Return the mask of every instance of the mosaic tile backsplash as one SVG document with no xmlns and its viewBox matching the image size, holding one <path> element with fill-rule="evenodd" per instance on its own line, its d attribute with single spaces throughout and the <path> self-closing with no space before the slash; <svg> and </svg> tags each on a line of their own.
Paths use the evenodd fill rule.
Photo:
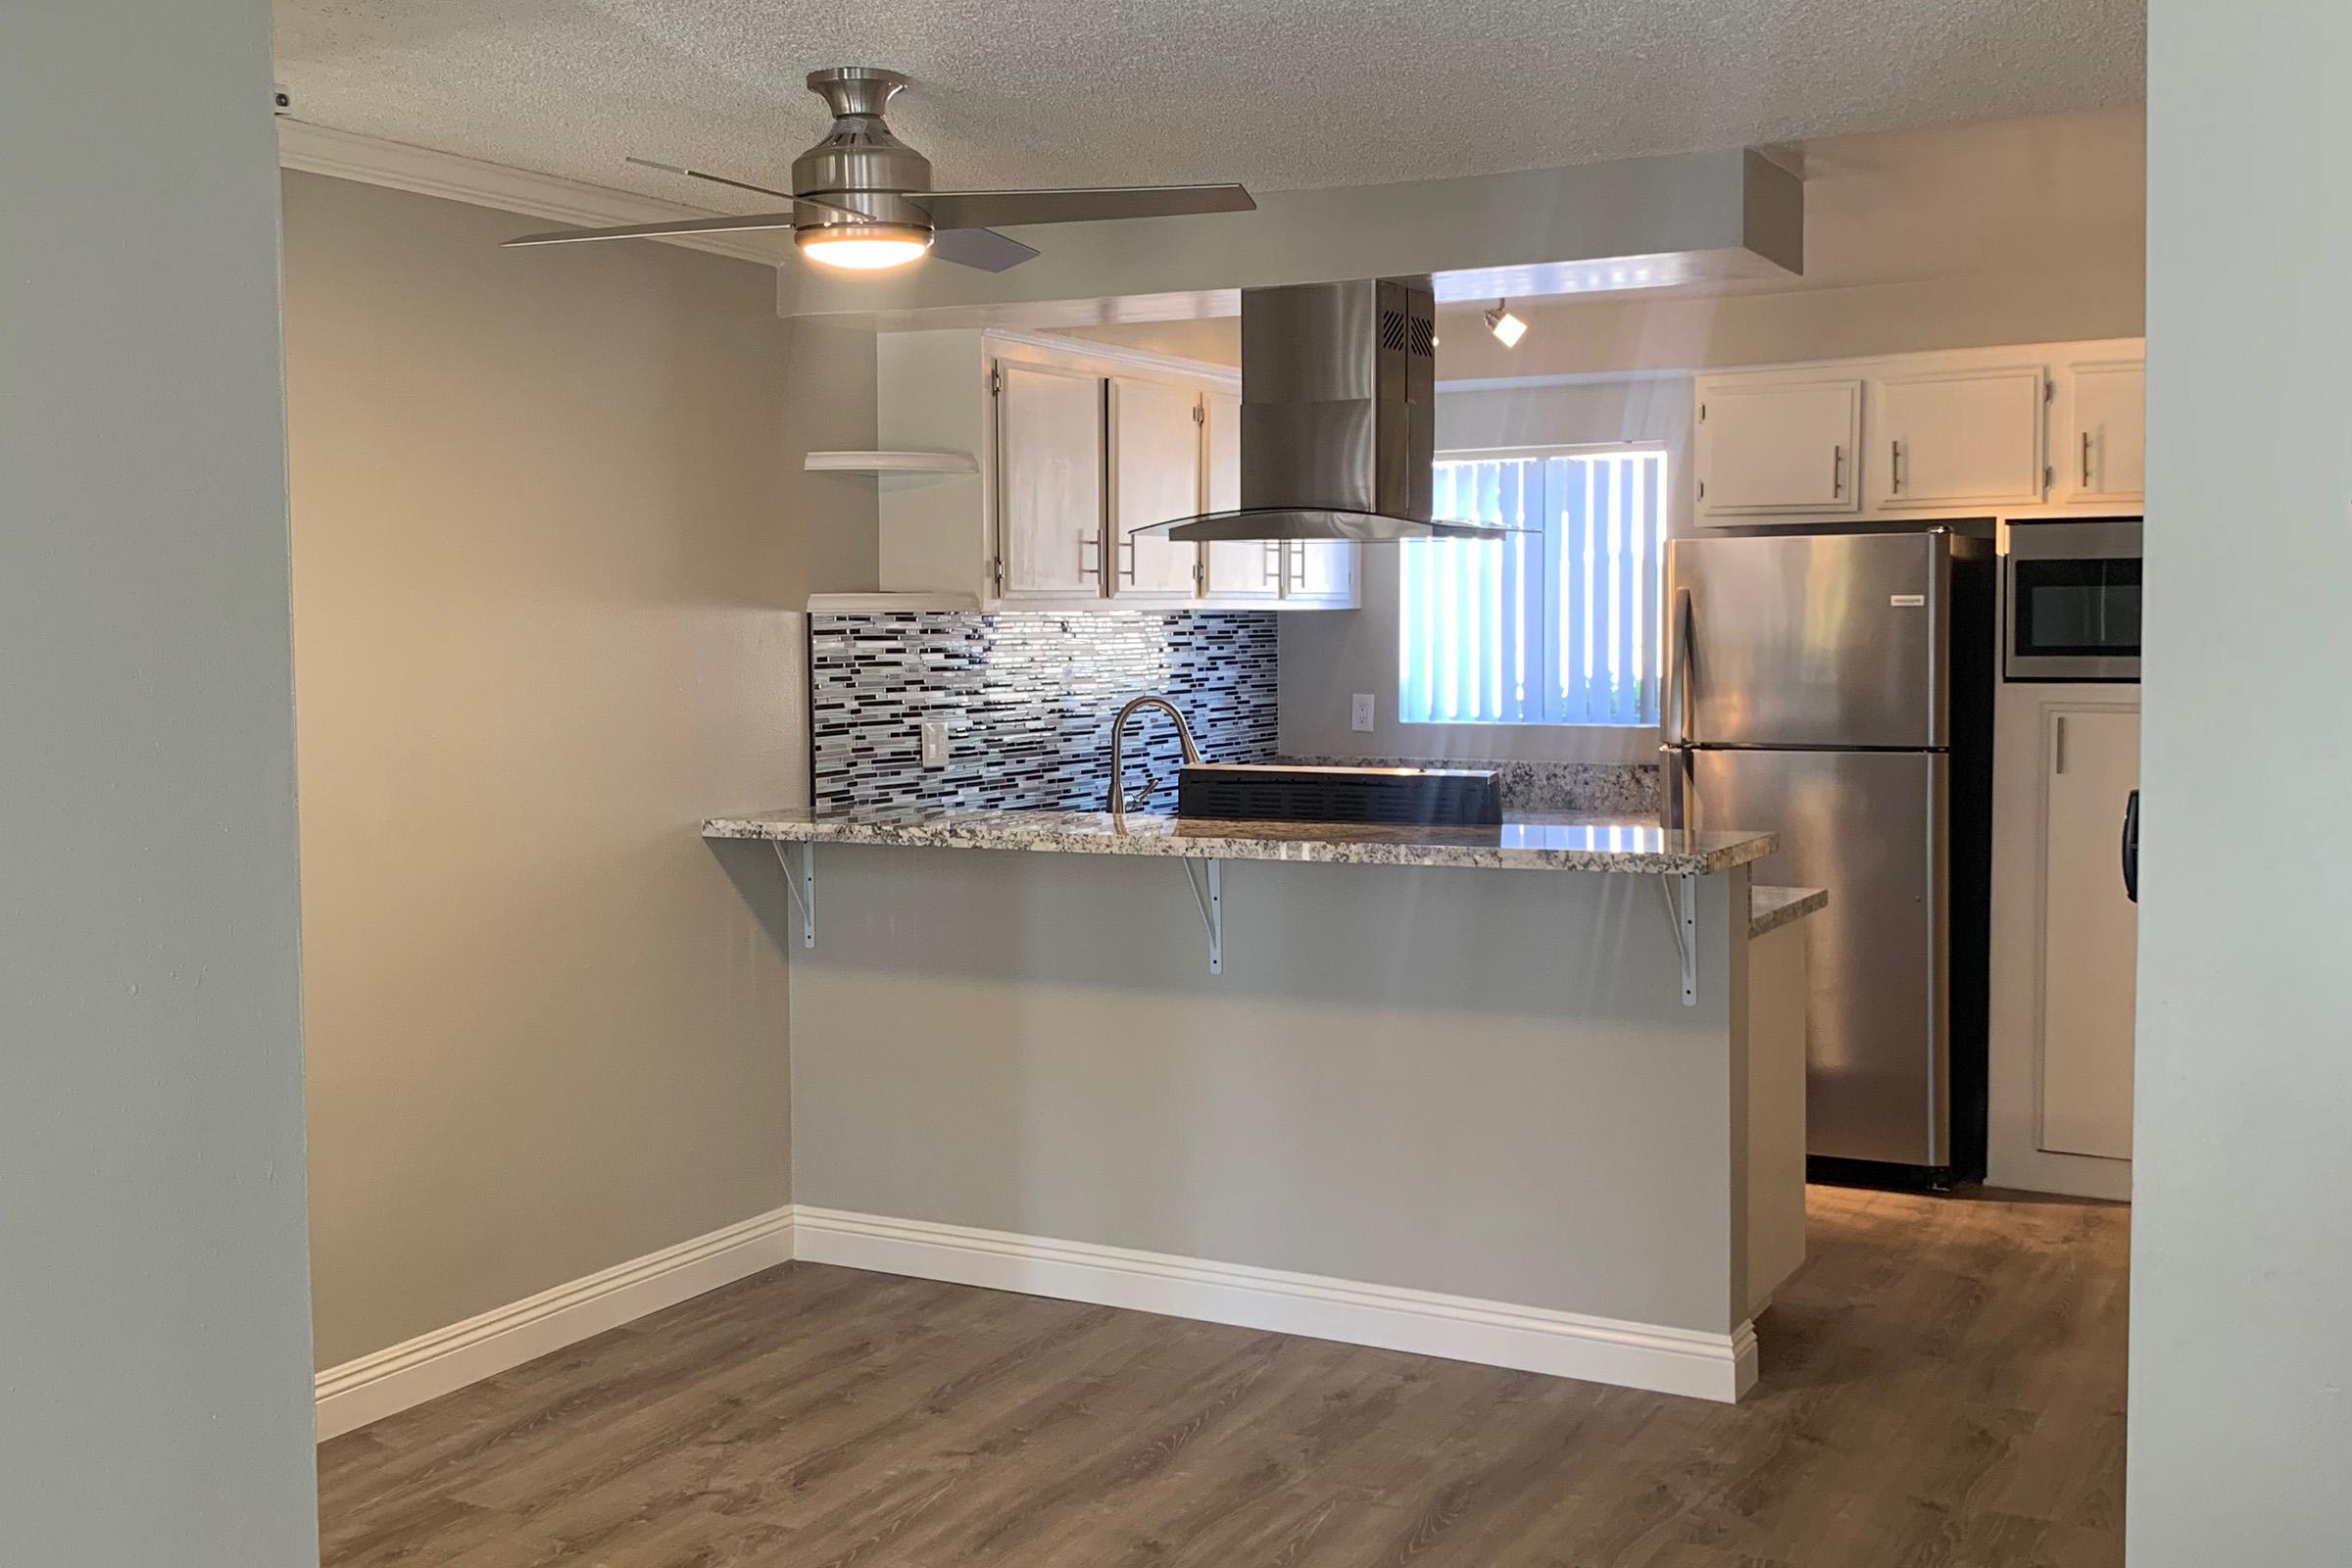
<svg viewBox="0 0 2352 1568">
<path fill-rule="evenodd" d="M 809 619 L 813 803 L 820 812 L 917 807 L 1100 810 L 1106 797 L 1109 721 L 1125 700 L 1151 691 L 1167 695 L 1184 710 L 1203 755 L 1214 761 L 1273 761 L 1278 754 L 1275 613 L 1088 612 L 1083 614 L 949 612 L 815 614 Z M 1126 788 L 1132 794 L 1151 773 L 1161 781 L 1151 808 L 1172 810 L 1181 749 L 1164 714 L 1148 711 L 1130 722 Z M 928 770 L 921 766 L 920 723 L 948 719 L 949 765 Z"/>
</svg>

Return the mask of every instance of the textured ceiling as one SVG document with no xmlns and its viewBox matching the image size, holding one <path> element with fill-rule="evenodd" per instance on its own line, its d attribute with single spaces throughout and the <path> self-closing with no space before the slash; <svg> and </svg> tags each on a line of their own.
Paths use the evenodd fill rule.
<svg viewBox="0 0 2352 1568">
<path fill-rule="evenodd" d="M 278 72 L 301 120 L 707 207 L 741 207 L 726 193 L 622 164 L 630 152 L 775 184 L 826 121 L 800 78 L 821 64 L 884 64 L 915 77 L 892 122 L 933 161 L 941 187 L 1239 178 L 1266 190 L 1444 176 L 2134 103 L 2142 95 L 2143 0 L 880 0 L 825 5 L 768 0 L 275 0 Z"/>
</svg>

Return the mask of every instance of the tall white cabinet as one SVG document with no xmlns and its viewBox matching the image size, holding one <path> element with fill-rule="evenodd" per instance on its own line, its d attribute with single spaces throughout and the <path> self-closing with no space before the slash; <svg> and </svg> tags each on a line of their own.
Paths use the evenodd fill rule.
<svg viewBox="0 0 2352 1568">
<path fill-rule="evenodd" d="M 1996 742 L 1995 847 L 1992 921 L 1988 1181 L 1993 1185 L 2109 1199 L 2130 1197 L 2137 908 L 2128 898 L 2121 869 L 2121 837 L 2128 798 L 2138 782 L 2139 690 L 2132 685 L 2010 684 L 2000 688 Z"/>
</svg>

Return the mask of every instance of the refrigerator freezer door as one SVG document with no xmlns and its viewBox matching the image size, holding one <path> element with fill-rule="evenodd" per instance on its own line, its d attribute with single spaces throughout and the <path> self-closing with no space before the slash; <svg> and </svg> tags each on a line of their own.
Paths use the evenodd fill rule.
<svg viewBox="0 0 2352 1568">
<path fill-rule="evenodd" d="M 1695 827 L 1767 825 L 1780 831 L 1782 849 L 1751 868 L 1756 883 L 1828 888 L 1831 904 L 1808 923 L 1808 1148 L 1812 1154 L 1915 1166 L 1950 1165 L 1946 819 L 1948 758 L 1936 753 L 1703 751 L 1688 755 L 1690 817 Z"/>
<path fill-rule="evenodd" d="M 1668 692 L 1687 673 L 1690 707 L 1686 740 L 1708 746 L 1931 748 L 1948 745 L 1946 646 L 1951 585 L 1950 539 L 1942 533 L 1678 539 L 1669 545 L 1667 604 L 1679 607 L 1682 590 L 1690 591 L 1688 630 L 1669 624 Z"/>
</svg>

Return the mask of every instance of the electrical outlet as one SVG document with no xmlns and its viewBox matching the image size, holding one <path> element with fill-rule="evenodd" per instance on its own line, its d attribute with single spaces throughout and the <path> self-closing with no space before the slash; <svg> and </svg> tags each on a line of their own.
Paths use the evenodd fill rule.
<svg viewBox="0 0 2352 1568">
<path fill-rule="evenodd" d="M 950 747 L 948 722 L 944 717 L 921 720 L 920 731 L 920 762 L 922 767 L 928 769 L 944 768 L 948 763 Z"/>
<path fill-rule="evenodd" d="M 1372 694 L 1357 693 L 1352 695 L 1351 708 L 1351 728 L 1353 732 L 1371 733 L 1375 726 L 1375 700 Z"/>
</svg>

